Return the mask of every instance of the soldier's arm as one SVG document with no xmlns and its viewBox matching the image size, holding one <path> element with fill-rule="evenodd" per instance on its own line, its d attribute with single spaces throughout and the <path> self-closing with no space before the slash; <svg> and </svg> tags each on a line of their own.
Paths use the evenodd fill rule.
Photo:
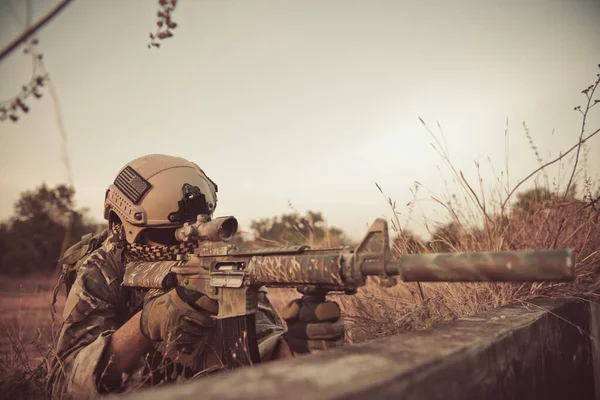
<svg viewBox="0 0 600 400">
<path fill-rule="evenodd" d="M 64 320 L 57 343 L 55 356 L 51 363 L 51 368 L 48 384 L 53 398 L 72 397 L 88 397 L 101 392 L 100 379 L 103 372 L 110 373 L 102 364 L 104 354 L 110 352 L 111 340 L 116 332 L 120 332 L 123 321 L 119 321 L 117 314 L 121 309 L 127 307 L 122 296 L 121 283 L 122 279 L 119 273 L 119 254 L 114 254 L 101 248 L 90 255 L 80 268 L 75 282 L 65 303 Z M 126 332 L 125 327 L 122 332 Z"/>
<path fill-rule="evenodd" d="M 136 367 L 139 361 L 151 348 L 151 342 L 140 332 L 140 320 L 141 312 L 138 312 L 120 328 L 112 334 L 108 345 L 99 363 L 97 370 L 102 372 L 99 378 L 99 387 L 116 388 L 120 387 L 122 375 L 131 373 Z"/>
</svg>

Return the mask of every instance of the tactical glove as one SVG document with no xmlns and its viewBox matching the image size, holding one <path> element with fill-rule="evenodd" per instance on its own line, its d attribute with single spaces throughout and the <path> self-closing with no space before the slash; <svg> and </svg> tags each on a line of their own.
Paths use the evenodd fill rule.
<svg viewBox="0 0 600 400">
<path fill-rule="evenodd" d="M 330 301 L 326 301 L 324 295 L 305 295 L 300 299 L 294 300 L 286 305 L 281 314 L 282 318 L 286 321 L 288 328 L 285 339 L 291 350 L 295 353 L 306 353 L 316 350 L 324 350 L 342 346 L 344 342 L 344 327 L 339 307 L 337 303 Z"/>
<path fill-rule="evenodd" d="M 174 344 L 176 349 L 186 353 L 191 353 L 197 345 L 205 342 L 215 324 L 215 320 L 211 317 L 218 312 L 218 306 L 216 302 L 203 295 L 198 296 L 190 301 L 184 289 L 177 288 L 146 301 L 143 308 L 140 320 L 140 328 L 143 335 L 154 342 L 165 342 Z"/>
</svg>

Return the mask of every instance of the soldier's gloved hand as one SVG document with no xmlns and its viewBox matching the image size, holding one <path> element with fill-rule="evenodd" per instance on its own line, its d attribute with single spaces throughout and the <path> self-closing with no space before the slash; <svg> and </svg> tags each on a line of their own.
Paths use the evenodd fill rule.
<svg viewBox="0 0 600 400">
<path fill-rule="evenodd" d="M 286 321 L 288 328 L 285 339 L 291 350 L 295 353 L 307 353 L 314 350 L 324 350 L 342 346 L 344 342 L 344 327 L 339 307 L 337 303 L 326 300 L 324 295 L 305 295 L 300 299 L 294 300 L 286 305 L 282 312 L 282 318 Z"/>
<path fill-rule="evenodd" d="M 212 317 L 218 313 L 218 304 L 204 295 L 192 292 L 192 294 L 182 288 L 177 288 L 146 301 L 143 308 L 140 320 L 140 328 L 143 335 L 154 342 L 166 342 L 174 344 L 176 349 L 186 353 L 191 353 L 196 345 L 205 341 L 215 325 L 215 321 Z"/>
</svg>

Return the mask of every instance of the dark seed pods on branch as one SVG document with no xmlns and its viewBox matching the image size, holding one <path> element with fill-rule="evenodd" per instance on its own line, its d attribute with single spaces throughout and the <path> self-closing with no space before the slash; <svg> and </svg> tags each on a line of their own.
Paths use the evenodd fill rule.
<svg viewBox="0 0 600 400">
<path fill-rule="evenodd" d="M 153 48 L 151 47 L 159 48 L 160 45 L 159 41 L 172 37 L 173 35 L 172 31 L 177 27 L 176 23 L 172 21 L 172 13 L 177 5 L 177 0 L 159 0 L 159 9 L 157 13 L 157 23 L 156 21 L 157 28 L 155 32 L 149 34 L 150 40 L 147 48 Z"/>
</svg>

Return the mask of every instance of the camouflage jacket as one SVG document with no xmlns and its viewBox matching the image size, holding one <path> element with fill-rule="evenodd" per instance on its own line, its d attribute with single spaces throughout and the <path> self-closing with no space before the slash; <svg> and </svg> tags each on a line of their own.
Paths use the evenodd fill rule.
<svg viewBox="0 0 600 400">
<path fill-rule="evenodd" d="M 51 398 L 80 398 L 93 397 L 112 390 L 99 386 L 100 360 L 111 339 L 111 335 L 142 308 L 145 293 L 122 285 L 125 268 L 123 244 L 113 235 L 108 237 L 100 248 L 88 255 L 77 272 L 77 276 L 67 298 L 63 314 L 64 320 L 56 345 L 56 353 L 51 360 L 47 390 Z M 127 377 L 119 391 L 127 391 L 176 379 L 183 379 L 220 369 L 221 363 L 214 357 L 215 349 L 219 349 L 223 339 L 219 323 L 214 330 L 200 355 L 195 361 L 195 370 L 191 371 L 182 366 L 162 358 L 159 351 L 152 351 L 140 360 L 134 373 Z M 256 330 L 261 360 L 269 360 L 280 343 L 284 330 L 282 323 L 268 299 L 264 288 L 259 297 L 259 311 L 256 315 Z"/>
</svg>

